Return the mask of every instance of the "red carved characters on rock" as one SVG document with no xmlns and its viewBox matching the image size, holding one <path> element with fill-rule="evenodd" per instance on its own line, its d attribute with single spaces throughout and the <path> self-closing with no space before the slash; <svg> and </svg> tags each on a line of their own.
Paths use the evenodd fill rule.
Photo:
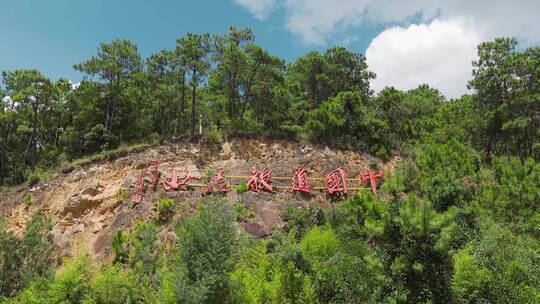
<svg viewBox="0 0 540 304">
<path fill-rule="evenodd" d="M 159 171 L 158 171 L 160 163 L 160 159 L 156 159 L 156 162 L 151 172 L 152 176 L 152 180 L 151 182 L 154 192 L 157 188 L 159 177 Z"/>
<path fill-rule="evenodd" d="M 303 166 L 299 166 L 295 168 L 294 173 L 292 180 L 292 192 L 309 193 L 311 190 L 308 183 L 307 172 Z"/>
<path fill-rule="evenodd" d="M 189 172 L 186 165 L 185 172 L 185 173 L 184 177 L 180 178 L 179 177 L 176 168 L 173 168 L 172 171 L 170 180 L 168 181 L 163 182 L 164 189 L 167 191 L 172 190 L 188 190 L 189 184 L 190 181 L 199 179 L 199 178 L 192 176 Z"/>
<path fill-rule="evenodd" d="M 325 189 L 327 194 L 335 198 L 346 197 L 348 190 L 357 190 L 362 188 L 347 188 L 347 174 L 343 168 L 338 168 L 330 172 L 324 177 L 325 187 L 311 187 L 306 169 L 302 165 L 295 167 L 291 181 L 291 192 L 309 193 L 314 189 Z M 186 166 L 184 177 L 179 177 L 176 167 L 172 169 L 170 177 L 162 182 L 163 186 L 166 191 L 175 190 L 189 190 L 190 187 L 202 187 L 200 191 L 202 195 L 207 195 L 217 193 L 226 193 L 230 191 L 229 187 L 229 183 L 226 182 L 227 178 L 247 178 L 244 176 L 232 176 L 226 177 L 223 169 L 219 170 L 211 180 L 206 184 L 190 184 L 190 182 L 199 178 L 191 175 Z M 146 183 L 150 183 L 155 190 L 159 182 L 159 172 L 160 160 L 156 159 L 155 164 L 142 169 L 137 179 L 131 198 L 132 202 L 139 203 L 142 201 L 146 187 Z M 253 166 L 251 170 L 251 174 L 248 178 L 247 185 L 249 190 L 255 192 L 263 191 L 272 192 L 279 188 L 290 188 L 288 187 L 276 187 L 271 184 L 272 172 L 267 166 L 262 172 L 258 171 L 257 167 Z M 378 179 L 383 178 L 383 173 L 370 169 L 366 172 L 362 172 L 357 178 L 362 182 L 371 185 L 371 191 L 376 195 L 377 193 Z M 151 179 L 146 181 L 145 178 L 148 168 L 151 168 Z M 287 180 L 287 177 L 275 177 L 275 179 L 282 180 Z"/>
<path fill-rule="evenodd" d="M 251 175 L 247 183 L 248 188 L 249 190 L 254 192 L 258 192 L 259 188 L 259 173 L 256 167 L 254 166 L 253 166 L 251 171 Z"/>
<path fill-rule="evenodd" d="M 179 182 L 179 188 L 181 188 L 183 190 L 188 190 L 189 182 L 192 180 L 196 180 L 200 179 L 191 175 L 186 166 L 185 172 L 185 176 L 181 178 L 181 179 Z"/>
<path fill-rule="evenodd" d="M 222 169 L 217 172 L 217 173 L 214 177 L 206 186 L 201 189 L 201 193 L 202 195 L 206 195 L 214 193 L 225 193 L 229 192 L 229 188 L 224 179 L 224 170 Z"/>
<path fill-rule="evenodd" d="M 346 173 L 342 168 L 338 168 L 327 174 L 325 178 L 326 190 L 328 194 L 333 195 L 342 196 L 340 195 L 347 196 Z"/>
<path fill-rule="evenodd" d="M 360 178 L 364 183 L 370 182 L 372 193 L 377 196 L 377 179 L 379 178 L 383 178 L 384 176 L 382 172 L 377 172 L 370 169 L 366 172 L 361 173 Z"/>
<path fill-rule="evenodd" d="M 178 190 L 178 189 L 180 185 L 176 168 L 173 168 L 172 171 L 171 176 L 169 181 L 165 181 L 163 182 L 163 186 L 166 191 L 173 190 Z"/>
<path fill-rule="evenodd" d="M 270 192 L 274 192 L 274 187 L 270 184 L 271 174 L 271 170 L 265 168 L 262 173 L 259 173 L 256 167 L 254 165 L 252 168 L 251 175 L 247 183 L 248 188 L 250 191 L 257 192 L 260 190 L 264 190 Z"/>
<path fill-rule="evenodd" d="M 136 182 L 134 191 L 133 192 L 131 198 L 132 203 L 136 204 L 141 203 L 144 193 L 145 187 L 144 178 L 146 175 L 147 169 L 146 167 L 142 169 L 141 168 L 141 172 Z"/>
<path fill-rule="evenodd" d="M 269 192 L 273 192 L 274 191 L 274 187 L 270 185 L 271 174 L 272 174 L 270 169 L 267 168 L 266 167 L 260 175 L 260 184 L 261 188 Z"/>
</svg>

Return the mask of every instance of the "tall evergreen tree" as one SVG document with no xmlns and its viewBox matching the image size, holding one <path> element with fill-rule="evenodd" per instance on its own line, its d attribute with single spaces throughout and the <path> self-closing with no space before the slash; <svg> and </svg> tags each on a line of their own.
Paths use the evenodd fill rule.
<svg viewBox="0 0 540 304">
<path fill-rule="evenodd" d="M 93 77 L 97 77 L 102 82 L 102 92 L 106 97 L 106 106 L 104 110 L 106 114 L 106 118 L 104 124 L 105 130 L 109 133 L 113 133 L 114 128 L 118 126 L 120 120 L 117 116 L 120 103 L 125 102 L 123 95 L 128 85 L 133 79 L 134 74 L 142 68 L 142 62 L 136 45 L 128 40 L 115 40 L 110 43 L 102 43 L 99 48 L 97 55 L 84 62 L 74 65 L 74 68 Z"/>
<path fill-rule="evenodd" d="M 209 72 L 211 66 L 210 61 L 211 43 L 209 34 L 197 34 L 189 33 L 184 37 L 177 39 L 177 47 L 178 51 L 185 60 L 186 68 L 190 78 L 191 90 L 191 103 L 190 126 L 190 134 L 192 138 L 195 136 L 195 129 L 197 118 L 196 113 L 197 105 L 196 92 L 200 83 L 204 81 Z"/>
</svg>

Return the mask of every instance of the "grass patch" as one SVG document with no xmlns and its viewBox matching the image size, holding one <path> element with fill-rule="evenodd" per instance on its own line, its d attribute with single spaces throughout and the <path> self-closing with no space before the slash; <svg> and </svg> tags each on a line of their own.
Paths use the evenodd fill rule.
<svg viewBox="0 0 540 304">
<path fill-rule="evenodd" d="M 26 193 L 23 197 L 23 202 L 28 205 L 32 203 L 33 198 L 31 193 Z"/>
<path fill-rule="evenodd" d="M 75 167 L 80 166 L 85 166 L 94 163 L 104 161 L 110 161 L 114 160 L 118 158 L 127 156 L 133 153 L 141 152 L 151 147 L 158 145 L 157 141 L 153 142 L 134 144 L 129 145 L 127 144 L 120 145 L 117 149 L 109 150 L 87 156 L 68 162 L 64 163 L 60 165 L 60 171 L 66 173 L 72 171 Z"/>
<path fill-rule="evenodd" d="M 243 203 L 239 202 L 238 201 L 235 205 L 235 211 L 237 220 L 245 220 L 256 217 L 254 211 L 251 210 L 245 207 Z"/>
<path fill-rule="evenodd" d="M 215 174 L 215 170 L 210 167 L 211 168 L 207 168 L 201 177 L 201 181 L 206 184 L 207 183 L 209 183 L 211 181 Z"/>
<path fill-rule="evenodd" d="M 127 197 L 127 192 L 125 188 L 121 187 L 120 188 L 119 187 L 115 193 L 116 200 L 120 202 L 125 200 Z"/>
</svg>

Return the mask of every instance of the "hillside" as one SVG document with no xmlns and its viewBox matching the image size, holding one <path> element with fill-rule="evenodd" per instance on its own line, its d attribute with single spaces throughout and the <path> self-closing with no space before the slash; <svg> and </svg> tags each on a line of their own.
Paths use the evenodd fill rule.
<svg viewBox="0 0 540 304">
<path fill-rule="evenodd" d="M 397 158 L 386 164 L 368 155 L 350 151 L 332 150 L 310 144 L 290 141 L 264 141 L 255 139 L 243 140 L 238 139 L 227 142 L 217 149 L 186 143 L 172 143 L 149 148 L 108 162 L 103 161 L 73 168 L 66 173 L 58 172 L 49 181 L 9 194 L 2 198 L 0 217 L 8 217 L 7 228 L 20 235 L 34 212 L 41 208 L 53 221 L 54 244 L 61 255 L 67 255 L 80 245 L 89 253 L 100 256 L 109 255 L 111 236 L 119 230 L 130 232 L 137 221 L 149 221 L 156 217 L 155 207 L 158 200 L 165 197 L 171 198 L 178 204 L 187 203 L 190 208 L 176 213 L 176 217 L 186 217 L 195 210 L 197 204 L 201 199 L 200 188 L 195 187 L 187 191 L 165 191 L 160 183 L 169 178 L 172 168 L 176 168 L 182 177 L 186 168 L 194 177 L 202 178 L 208 170 L 223 168 L 228 176 L 247 176 L 254 164 L 261 170 L 265 167 L 270 168 L 274 176 L 292 176 L 293 168 L 303 164 L 311 177 L 322 177 L 328 172 L 338 167 L 344 168 L 351 178 L 356 177 L 373 163 L 377 163 L 383 171 L 394 165 Z M 269 235 L 273 229 L 285 225 L 279 214 L 287 202 L 299 207 L 309 204 L 328 206 L 329 202 L 322 190 L 310 195 L 291 194 L 290 190 L 281 189 L 272 194 L 262 191 L 258 193 L 248 192 L 243 196 L 247 208 L 254 211 L 255 217 L 237 223 L 255 238 Z M 130 198 L 141 169 L 153 165 L 157 158 L 162 162 L 159 167 L 160 185 L 155 192 L 149 186 L 140 204 L 132 203 Z M 172 235 L 173 226 L 165 226 L 160 235 L 162 242 Z M 234 188 L 226 196 L 231 203 L 241 201 Z M 289 185 L 291 181 L 273 180 L 274 185 Z M 31 203 L 25 203 L 23 197 L 31 193 Z M 247 180 L 236 179 L 231 182 L 236 185 Z M 118 194 L 119 189 L 126 189 L 126 194 Z M 145 178 L 150 182 L 150 169 Z M 359 183 L 355 187 L 364 186 Z"/>
<path fill-rule="evenodd" d="M 232 27 L 225 33 L 185 33 L 172 48 L 143 56 L 132 40 L 118 39 L 100 44 L 96 53 L 72 66 L 84 79 L 76 85 L 64 78 L 54 79 L 33 68 L 3 71 L 0 92 L 0 303 L 96 303 L 275 303 L 445 303 L 540 303 L 540 47 L 520 45 L 513 37 L 478 43 L 477 61 L 472 62 L 467 94 L 452 99 L 427 84 L 373 90 L 376 75 L 370 68 L 363 53 L 341 46 L 309 51 L 290 63 L 266 50 L 255 39 L 252 29 Z M 188 172 L 194 179 L 187 190 L 166 191 Z M 215 177 L 224 181 L 211 192 L 231 191 L 202 197 L 201 190 Z M 384 179 L 369 182 L 379 190 L 374 192 L 359 180 L 369 181 L 371 177 L 384 172 Z M 276 192 L 255 191 L 259 185 Z"/>
</svg>

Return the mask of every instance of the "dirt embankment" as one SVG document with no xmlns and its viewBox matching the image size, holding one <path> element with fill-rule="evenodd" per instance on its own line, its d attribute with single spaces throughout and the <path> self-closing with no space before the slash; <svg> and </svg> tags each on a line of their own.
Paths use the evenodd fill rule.
<svg viewBox="0 0 540 304">
<path fill-rule="evenodd" d="M 176 168 L 182 177 L 186 167 L 194 177 L 202 177 L 209 172 L 224 168 L 227 176 L 248 176 L 254 164 L 261 170 L 265 167 L 271 168 L 273 176 L 290 177 L 296 165 L 304 165 L 310 177 L 322 177 L 328 172 L 338 167 L 344 168 L 351 179 L 368 168 L 370 163 L 377 163 L 382 171 L 393 167 L 398 157 L 385 164 L 368 155 L 350 151 L 338 151 L 303 143 L 283 141 L 264 141 L 252 139 L 227 141 L 218 149 L 208 149 L 195 144 L 183 143 L 168 144 L 155 147 L 107 162 L 100 162 L 76 168 L 68 173 L 57 173 L 48 181 L 29 189 L 25 189 L 6 195 L 0 199 L 0 217 L 6 217 L 8 228 L 20 235 L 35 211 L 40 208 L 52 219 L 54 240 L 59 256 L 71 253 L 76 248 L 83 246 L 85 251 L 100 257 L 109 254 L 111 237 L 119 229 L 130 232 L 136 221 L 155 219 L 155 204 L 160 198 L 169 197 L 185 207 L 175 213 L 176 218 L 189 216 L 201 198 L 199 190 L 166 192 L 161 186 L 155 191 L 148 187 L 140 204 L 134 204 L 129 200 L 141 168 L 152 165 L 157 158 L 161 159 L 160 172 L 160 183 L 170 176 L 172 168 Z M 245 206 L 255 212 L 254 218 L 239 222 L 239 226 L 255 237 L 260 237 L 270 234 L 272 230 L 284 224 L 279 214 L 287 202 L 299 207 L 309 204 L 329 205 L 324 193 L 320 192 L 305 196 L 291 193 L 287 190 L 281 189 L 275 193 L 244 193 Z M 172 224 L 162 226 L 160 241 L 166 241 L 174 237 Z M 234 190 L 226 194 L 231 203 L 241 200 Z M 29 192 L 33 198 L 30 203 L 23 203 L 23 196 Z M 290 181 L 273 181 L 275 185 L 289 185 Z M 246 182 L 234 179 L 233 183 Z M 148 169 L 147 180 L 151 178 Z"/>
</svg>

